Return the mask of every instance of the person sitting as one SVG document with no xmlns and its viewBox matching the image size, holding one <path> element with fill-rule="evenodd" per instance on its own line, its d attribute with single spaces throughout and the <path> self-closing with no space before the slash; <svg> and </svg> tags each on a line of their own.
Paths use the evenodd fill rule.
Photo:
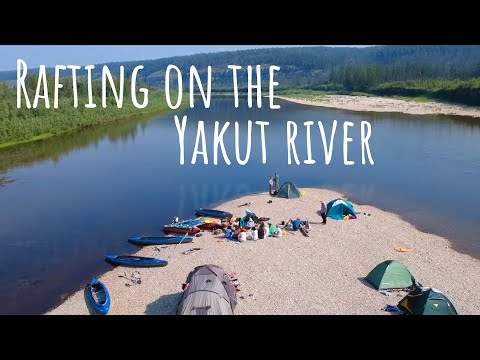
<svg viewBox="0 0 480 360">
<path fill-rule="evenodd" d="M 263 225 L 264 231 L 264 238 L 266 238 L 270 236 L 270 229 L 268 223 L 264 223 L 264 227 Z"/>
<path fill-rule="evenodd" d="M 297 219 L 293 221 L 291 219 L 290 221 L 292 225 L 292 229 L 295 231 L 299 230 L 300 226 L 302 225 L 302 221 L 297 217 Z"/>
<path fill-rule="evenodd" d="M 231 239 L 233 234 L 233 231 L 231 226 L 228 226 L 228 227 L 225 232 L 225 237 L 229 239 Z"/>
<path fill-rule="evenodd" d="M 269 235 L 272 236 L 275 234 L 275 228 L 273 224 L 269 223 Z"/>
<path fill-rule="evenodd" d="M 260 239 L 264 239 L 265 237 L 265 233 L 264 222 L 261 222 L 258 229 L 258 238 Z"/>
<path fill-rule="evenodd" d="M 245 231 L 241 231 L 238 235 L 238 241 L 241 242 L 246 242 L 247 238 L 247 233 Z"/>
<path fill-rule="evenodd" d="M 254 226 L 251 231 L 251 240 L 255 241 L 258 240 L 259 236 L 259 232 L 258 231 Z"/>
<path fill-rule="evenodd" d="M 276 226 L 275 232 L 273 236 L 276 237 L 282 237 L 283 233 L 282 235 L 282 230 L 278 224 Z"/>
</svg>

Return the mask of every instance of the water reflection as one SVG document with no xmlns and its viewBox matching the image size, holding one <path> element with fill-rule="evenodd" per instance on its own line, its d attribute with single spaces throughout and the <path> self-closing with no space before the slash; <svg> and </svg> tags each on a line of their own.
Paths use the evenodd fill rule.
<svg viewBox="0 0 480 360">
<path fill-rule="evenodd" d="M 106 139 L 112 143 L 125 143 L 129 141 L 133 141 L 139 130 L 144 131 L 152 119 L 152 115 L 143 115 L 143 116 L 115 121 L 101 125 L 93 126 L 73 131 L 50 138 L 33 142 L 24 143 L 14 146 L 4 148 L 0 148 L 0 173 L 12 168 L 21 167 L 28 167 L 35 163 L 49 160 L 57 162 L 63 157 L 76 150 L 84 148 L 91 145 L 97 147 L 100 142 Z"/>
</svg>

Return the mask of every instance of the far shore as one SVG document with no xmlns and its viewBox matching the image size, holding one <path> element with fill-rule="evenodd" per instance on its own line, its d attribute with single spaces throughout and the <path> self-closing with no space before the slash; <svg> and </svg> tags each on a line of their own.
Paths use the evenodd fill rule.
<svg viewBox="0 0 480 360">
<path fill-rule="evenodd" d="M 325 95 L 316 97 L 310 98 L 300 96 L 296 97 L 282 96 L 274 96 L 277 98 L 296 103 L 307 105 L 341 109 L 353 111 L 370 112 L 394 112 L 418 115 L 444 115 L 467 116 L 476 118 L 480 117 L 480 107 L 471 107 L 438 102 L 420 102 L 383 97 L 367 96 L 337 95 Z"/>
<path fill-rule="evenodd" d="M 405 264 L 423 286 L 436 288 L 448 296 L 460 314 L 480 314 L 480 260 L 453 250 L 449 241 L 443 237 L 422 232 L 395 214 L 383 211 L 372 206 L 353 204 L 359 218 L 346 221 L 327 220 L 327 225 L 321 225 L 321 218 L 318 214 L 320 200 L 328 201 L 344 195 L 330 190 L 305 188 L 303 197 L 296 199 L 273 198 L 267 193 L 251 194 L 218 205 L 217 209 L 232 212 L 235 217 L 243 217 L 247 208 L 262 217 L 269 217 L 274 225 L 297 217 L 310 223 L 309 237 L 305 237 L 299 232 L 290 232 L 280 238 L 270 238 L 242 243 L 227 240 L 206 230 L 191 243 L 161 249 L 150 246 L 139 249 L 137 255 L 154 257 L 170 261 L 167 267 L 142 269 L 116 267 L 101 276 L 100 280 L 106 284 L 112 297 L 111 314 L 174 315 L 181 292 L 181 286 L 190 271 L 198 265 L 217 264 L 230 273 L 235 272 L 240 283 L 235 314 L 390 314 L 383 310 L 387 305 L 397 305 L 406 292 L 393 292 L 387 296 L 376 290 L 363 279 L 378 264 L 386 260 L 396 260 Z M 82 288 L 62 304 L 47 313 L 68 315 L 89 314 Z M 141 277 L 141 283 L 133 283 L 124 277 Z M 396 252 L 397 247 L 413 249 L 409 252 Z M 188 254 L 181 253 L 192 248 L 201 248 Z"/>
</svg>

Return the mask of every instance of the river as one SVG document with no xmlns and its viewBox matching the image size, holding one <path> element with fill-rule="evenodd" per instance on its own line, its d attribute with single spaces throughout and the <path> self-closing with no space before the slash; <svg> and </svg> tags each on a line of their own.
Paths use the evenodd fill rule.
<svg viewBox="0 0 480 360">
<path fill-rule="evenodd" d="M 480 174 L 480 121 L 466 117 L 422 116 L 388 113 L 363 113 L 307 106 L 275 100 L 283 107 L 279 110 L 249 109 L 244 99 L 237 110 L 231 97 L 213 98 L 210 109 L 194 108 L 179 113 L 188 117 L 185 135 L 185 165 L 180 165 L 179 144 L 173 113 L 151 118 L 141 118 L 84 129 L 41 141 L 0 149 L 0 314 L 41 314 L 59 303 L 97 275 L 110 269 L 103 255 L 135 252 L 137 248 L 126 241 L 130 236 L 162 234 L 162 226 L 175 217 L 191 218 L 196 207 L 209 207 L 244 194 L 268 190 L 268 177 L 278 172 L 281 182 L 292 181 L 300 188 L 323 187 L 341 191 L 355 202 L 372 205 L 398 214 L 421 230 L 448 237 L 455 249 L 480 258 L 479 192 Z M 227 166 L 219 153 L 219 165 L 213 165 L 213 135 L 215 122 L 240 122 L 240 156 L 245 157 L 247 120 L 271 122 L 265 129 L 267 163 L 262 165 L 260 126 L 253 125 L 251 157 L 245 166 L 236 162 L 233 124 L 224 132 L 225 147 L 232 164 Z M 190 164 L 196 138 L 198 120 L 204 121 L 209 164 L 204 166 L 201 154 L 194 165 Z M 302 164 L 287 164 L 286 121 L 298 123 L 296 149 Z M 372 133 L 369 143 L 375 165 L 361 164 L 360 124 L 364 120 L 371 124 Z M 322 121 L 328 140 L 334 118 L 338 121 L 331 163 L 325 166 L 324 152 L 317 121 Z M 352 167 L 343 164 L 343 124 L 346 120 L 355 124 L 350 130 L 349 159 L 356 162 Z M 302 163 L 307 158 L 304 121 L 314 121 L 311 131 L 312 153 L 317 163 L 310 165 Z"/>
</svg>

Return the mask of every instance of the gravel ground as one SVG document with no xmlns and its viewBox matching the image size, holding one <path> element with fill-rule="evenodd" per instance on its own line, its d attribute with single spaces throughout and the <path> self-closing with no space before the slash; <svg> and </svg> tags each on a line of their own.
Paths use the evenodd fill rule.
<svg viewBox="0 0 480 360">
<path fill-rule="evenodd" d="M 107 286 L 113 299 L 110 314 L 146 314 L 151 315 L 174 314 L 181 291 L 181 286 L 189 272 L 196 266 L 211 263 L 219 265 L 229 272 L 235 272 L 241 284 L 235 314 L 389 314 L 382 310 L 387 304 L 396 305 L 405 292 L 394 292 L 389 298 L 369 286 L 363 279 L 377 264 L 389 259 L 397 260 L 405 264 L 423 285 L 439 289 L 449 297 L 460 314 L 480 314 L 480 261 L 452 250 L 447 239 L 434 235 L 421 232 L 398 216 L 373 207 L 353 204 L 356 211 L 360 213 L 358 219 L 346 221 L 327 220 L 327 225 L 321 225 L 321 218 L 318 214 L 320 200 L 327 202 L 342 195 L 333 191 L 317 189 L 303 189 L 306 195 L 299 199 L 272 198 L 266 193 L 249 195 L 219 205 L 218 209 L 232 212 L 236 217 L 244 216 L 247 208 L 259 216 L 270 217 L 273 224 L 298 217 L 311 223 L 310 237 L 304 237 L 299 231 L 280 238 L 271 238 L 243 243 L 224 241 L 221 236 L 205 231 L 201 237 L 194 237 L 194 243 L 173 245 L 159 251 L 152 247 L 144 247 L 136 254 L 144 256 L 152 256 L 170 261 L 167 267 L 140 269 L 117 267 L 100 277 Z M 84 291 L 82 289 L 47 314 L 89 314 L 85 301 Z M 136 284 L 118 275 L 140 276 L 142 283 Z M 395 246 L 413 248 L 413 252 L 401 253 L 394 251 Z M 181 252 L 196 247 L 202 249 L 185 256 Z M 248 202 L 252 203 L 245 208 L 237 206 Z"/>
<path fill-rule="evenodd" d="M 320 96 L 316 99 L 298 99 L 280 96 L 277 97 L 288 101 L 308 105 L 342 109 L 353 111 L 370 112 L 396 112 L 419 115 L 433 114 L 434 115 L 454 115 L 463 116 L 480 117 L 480 107 L 466 106 L 437 102 L 428 102 L 426 103 L 390 98 L 370 96 L 331 95 Z"/>
</svg>

